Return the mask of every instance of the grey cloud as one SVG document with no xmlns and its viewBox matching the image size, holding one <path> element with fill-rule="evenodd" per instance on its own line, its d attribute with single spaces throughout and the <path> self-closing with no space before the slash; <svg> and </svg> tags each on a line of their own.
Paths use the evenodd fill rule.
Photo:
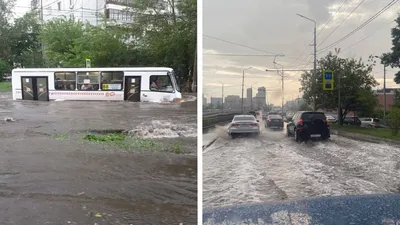
<svg viewBox="0 0 400 225">
<path fill-rule="evenodd" d="M 341 4 L 343 0 L 247 0 L 203 0 L 203 33 L 215 37 L 260 49 L 267 52 L 253 50 L 203 37 L 203 46 L 207 53 L 259 54 L 276 53 L 284 53 L 287 57 L 278 57 L 276 61 L 288 68 L 311 68 L 313 63 L 305 64 L 311 57 L 313 50 L 312 46 L 307 46 L 313 38 L 313 23 L 297 16 L 296 12 L 318 21 L 318 28 L 322 28 L 325 23 Z M 255 82 L 259 82 L 261 86 L 267 86 L 271 89 L 280 87 L 279 76 L 275 73 L 267 73 L 262 70 L 273 67 L 273 57 L 254 57 L 244 56 L 240 57 L 209 55 L 205 54 L 203 58 L 204 66 L 204 83 L 214 83 L 218 79 L 235 86 L 240 86 L 242 69 L 245 67 L 252 66 L 260 69 L 260 71 L 252 70 L 246 72 L 245 85 L 249 85 Z M 399 8 L 397 3 L 397 8 L 393 7 L 355 34 L 336 46 L 342 48 L 341 57 L 351 57 L 367 59 L 370 54 L 379 55 L 390 50 L 391 44 L 390 28 L 395 24 L 389 25 L 390 21 L 394 20 L 397 16 L 395 12 Z M 339 27 L 318 49 L 321 49 L 346 35 L 386 5 L 388 1 L 370 1 L 366 0 L 348 20 Z M 346 17 L 361 0 L 348 0 L 348 2 L 340 11 L 330 23 L 320 34 L 317 39 L 317 45 Z M 299 74 L 293 73 L 287 73 L 287 78 L 285 96 L 298 93 L 299 81 Z M 384 75 L 378 65 L 374 70 L 376 78 L 381 79 Z M 370 37 L 352 48 L 346 48 L 368 36 Z M 227 89 L 227 94 L 237 94 L 240 89 L 231 88 L 232 92 Z M 304 54 L 293 65 L 292 63 L 305 48 Z M 328 51 L 316 53 L 318 58 L 326 55 Z M 392 80 L 392 72 L 388 73 L 388 80 Z M 214 75 L 217 70 L 218 75 Z"/>
</svg>

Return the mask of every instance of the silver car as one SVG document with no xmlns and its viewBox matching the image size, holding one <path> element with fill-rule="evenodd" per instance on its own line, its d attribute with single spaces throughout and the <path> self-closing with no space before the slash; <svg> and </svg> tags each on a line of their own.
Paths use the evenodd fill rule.
<svg viewBox="0 0 400 225">
<path fill-rule="evenodd" d="M 228 128 L 228 134 L 233 138 L 235 138 L 240 135 L 254 135 L 258 136 L 260 134 L 260 130 L 259 121 L 252 115 L 235 115 L 233 119 Z"/>
</svg>

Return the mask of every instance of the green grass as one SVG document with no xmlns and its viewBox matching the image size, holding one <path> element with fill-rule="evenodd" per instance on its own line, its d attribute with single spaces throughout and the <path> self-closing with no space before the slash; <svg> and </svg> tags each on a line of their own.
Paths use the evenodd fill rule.
<svg viewBox="0 0 400 225">
<path fill-rule="evenodd" d="M 11 82 L 0 82 L 0 92 L 10 92 L 12 91 L 12 87 Z"/>
<path fill-rule="evenodd" d="M 392 135 L 392 130 L 387 128 L 368 128 L 352 126 L 348 125 L 344 125 L 341 127 L 335 124 L 331 124 L 331 127 L 336 130 L 340 131 L 340 130 L 348 132 L 357 133 L 361 134 L 368 135 L 380 138 L 385 138 L 393 140 L 400 141 L 400 132 L 395 136 Z"/>
<path fill-rule="evenodd" d="M 161 151 L 174 153 L 177 154 L 181 154 L 182 150 L 181 143 L 177 142 L 172 143 L 172 145 L 167 143 L 163 143 L 162 140 L 147 139 L 141 138 L 133 138 L 125 134 L 121 133 L 106 133 L 104 134 L 86 134 L 81 138 L 86 141 L 97 143 L 103 143 L 101 144 L 112 146 L 122 150 L 128 151 L 153 152 L 161 152 Z"/>
</svg>

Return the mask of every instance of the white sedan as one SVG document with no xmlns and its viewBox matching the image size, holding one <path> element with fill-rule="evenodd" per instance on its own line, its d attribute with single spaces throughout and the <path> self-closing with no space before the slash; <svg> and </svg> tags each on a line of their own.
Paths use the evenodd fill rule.
<svg viewBox="0 0 400 225">
<path fill-rule="evenodd" d="M 260 129 L 259 122 L 253 115 L 235 115 L 233 119 L 228 128 L 228 134 L 233 138 L 231 139 L 235 138 L 240 135 L 257 135 L 257 137 L 260 133 Z"/>
</svg>

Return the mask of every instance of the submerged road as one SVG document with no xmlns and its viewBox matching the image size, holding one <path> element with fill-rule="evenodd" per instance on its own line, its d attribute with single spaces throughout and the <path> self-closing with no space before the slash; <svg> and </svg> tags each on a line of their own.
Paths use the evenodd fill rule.
<svg viewBox="0 0 400 225">
<path fill-rule="evenodd" d="M 12 101 L 9 94 L 0 94 L 0 224 L 28 224 L 32 225 L 55 224 L 117 224 L 197 224 L 197 159 L 196 155 L 197 111 L 195 101 L 181 104 L 149 104 L 122 102 L 83 102 L 79 101 L 57 102 Z M 166 153 L 163 148 L 168 145 L 161 145 L 157 151 L 147 152 L 145 148 L 129 152 L 121 150 L 117 147 L 102 148 L 97 144 L 83 141 L 81 135 L 90 130 L 101 131 L 130 130 L 141 139 L 155 140 L 159 143 L 168 143 L 176 140 L 180 142 L 179 150 L 184 154 Z M 65 135 L 70 137 L 64 140 L 56 139 L 53 135 Z M 4 117 L 11 117 L 15 122 L 3 121 Z"/>
<path fill-rule="evenodd" d="M 317 141 L 299 144 L 286 136 L 285 131 L 273 131 L 262 128 L 262 134 L 256 138 L 240 138 L 232 140 L 226 135 L 226 127 L 219 127 L 212 133 L 203 135 L 203 139 L 209 139 L 213 136 L 218 138 L 215 142 L 203 150 L 203 206 L 207 208 L 219 207 L 244 203 L 265 202 L 276 202 L 289 199 L 299 199 L 318 196 L 329 196 L 383 193 L 396 193 L 400 191 L 400 148 L 384 144 L 375 144 L 357 141 L 333 135 L 330 141 L 326 142 Z"/>
</svg>

